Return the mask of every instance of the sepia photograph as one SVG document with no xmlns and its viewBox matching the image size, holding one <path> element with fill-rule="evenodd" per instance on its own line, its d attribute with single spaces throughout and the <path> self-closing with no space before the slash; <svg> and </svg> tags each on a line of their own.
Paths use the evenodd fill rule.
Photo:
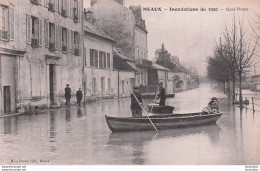
<svg viewBox="0 0 260 171">
<path fill-rule="evenodd" d="M 172 169 L 179 170 L 179 166 L 187 166 L 187 170 L 197 170 L 189 166 L 209 166 L 207 170 L 216 166 L 239 166 L 241 171 L 258 171 L 260 163 L 260 0 L 77 0 L 0 0 L 0 171 L 56 170 L 54 166 L 63 166 L 60 170 L 81 170 L 77 166 L 115 166 L 121 166 L 120 170 L 130 166 L 172 166 Z"/>
</svg>

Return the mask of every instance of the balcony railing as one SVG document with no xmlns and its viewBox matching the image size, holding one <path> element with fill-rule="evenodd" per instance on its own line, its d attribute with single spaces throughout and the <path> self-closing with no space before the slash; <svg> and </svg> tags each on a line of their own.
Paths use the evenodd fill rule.
<svg viewBox="0 0 260 171">
<path fill-rule="evenodd" d="M 67 46 L 62 46 L 62 51 L 66 52 L 67 50 Z"/>
<path fill-rule="evenodd" d="M 51 42 L 49 44 L 49 50 L 51 51 L 55 51 L 55 44 Z"/>
<path fill-rule="evenodd" d="M 63 17 L 67 17 L 67 11 L 63 9 L 61 10 L 61 14 Z"/>
<path fill-rule="evenodd" d="M 34 47 L 39 47 L 39 43 L 38 39 L 32 38 L 31 41 L 31 46 Z"/>
<path fill-rule="evenodd" d="M 5 39 L 8 40 L 8 33 L 9 32 L 0 30 L 0 37 L 1 39 Z"/>
<path fill-rule="evenodd" d="M 55 8 L 54 10 L 54 4 L 53 3 L 49 3 L 48 6 L 48 10 L 54 12 Z"/>
<path fill-rule="evenodd" d="M 74 55 L 79 56 L 79 49 L 77 48 L 75 49 L 74 50 Z"/>
</svg>

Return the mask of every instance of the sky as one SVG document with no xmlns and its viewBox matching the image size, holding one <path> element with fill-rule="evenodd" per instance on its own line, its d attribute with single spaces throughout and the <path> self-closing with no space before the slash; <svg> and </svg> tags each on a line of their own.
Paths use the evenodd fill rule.
<svg viewBox="0 0 260 171">
<path fill-rule="evenodd" d="M 162 11 L 142 11 L 142 16 L 146 23 L 146 27 L 148 32 L 148 59 L 154 58 L 155 54 L 155 50 L 161 48 L 162 43 L 164 43 L 165 47 L 171 54 L 179 57 L 181 63 L 188 67 L 193 67 L 198 71 L 200 75 L 206 75 L 206 56 L 212 56 L 214 47 L 217 41 L 226 27 L 231 24 L 234 15 L 244 19 L 244 22 L 248 33 L 252 33 L 249 23 L 254 24 L 256 20 L 256 13 L 260 13 L 260 0 L 125 0 L 125 6 L 128 7 L 131 5 L 140 5 L 143 7 L 161 7 Z M 169 11 L 170 6 L 172 8 L 198 8 L 199 10 L 203 7 L 207 11 Z M 209 11 L 209 8 L 218 8 L 218 11 Z M 247 8 L 248 11 L 237 10 L 237 8 Z M 235 9 L 235 11 L 226 11 L 229 9 Z M 87 5 L 90 0 L 85 0 Z"/>
</svg>

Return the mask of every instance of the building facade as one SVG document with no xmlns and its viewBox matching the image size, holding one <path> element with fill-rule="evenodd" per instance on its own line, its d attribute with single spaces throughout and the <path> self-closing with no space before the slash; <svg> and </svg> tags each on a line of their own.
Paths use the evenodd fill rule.
<svg viewBox="0 0 260 171">
<path fill-rule="evenodd" d="M 109 0 L 105 1 L 93 0 L 91 2 L 91 8 L 96 19 L 97 26 L 110 36 L 116 41 L 115 47 L 120 49 L 122 51 L 128 56 L 135 60 L 137 71 L 135 74 L 135 85 L 146 85 L 148 82 L 148 71 L 146 63 L 148 55 L 147 44 L 147 35 L 148 33 L 146 29 L 145 22 L 142 18 L 141 10 L 141 6 L 131 6 L 127 9 L 124 5 L 124 0 Z M 107 8 L 108 5 L 111 8 Z"/>
<path fill-rule="evenodd" d="M 24 1 L 16 0 L 8 0 L 0 3 L 3 11 L 8 10 L 2 18 L 7 24 L 1 28 L 1 35 L 4 39 L 0 39 L 1 57 L 1 62 L 0 67 L 2 72 L 0 81 L 1 91 L 0 99 L 4 99 L 1 103 L 1 114 L 12 113 L 53 106 L 59 106 L 64 104 L 64 87 L 69 83 L 72 90 L 72 101 L 75 101 L 75 94 L 77 89 L 82 86 L 82 38 L 81 40 L 82 24 L 81 19 L 82 4 L 82 0 L 28 0 Z M 7 66 L 12 72 L 5 73 Z M 9 16 L 9 20 L 5 19 Z"/>
</svg>

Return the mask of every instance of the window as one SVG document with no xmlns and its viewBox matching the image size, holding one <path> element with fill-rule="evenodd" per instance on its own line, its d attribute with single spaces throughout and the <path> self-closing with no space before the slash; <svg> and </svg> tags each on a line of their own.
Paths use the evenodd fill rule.
<svg viewBox="0 0 260 171">
<path fill-rule="evenodd" d="M 98 67 L 98 52 L 99 51 L 95 50 L 95 67 Z"/>
<path fill-rule="evenodd" d="M 124 84 L 124 80 L 122 80 L 122 94 L 126 93 L 125 92 L 125 90 L 124 87 L 125 89 Z"/>
<path fill-rule="evenodd" d="M 95 50 L 94 49 L 90 49 L 90 67 L 94 67 L 95 65 Z"/>
<path fill-rule="evenodd" d="M 106 66 L 106 53 L 102 51 L 100 51 L 99 54 L 99 68 L 105 68 Z"/>
<path fill-rule="evenodd" d="M 3 5 L 0 4 L 0 39 L 7 40 L 12 39 L 10 40 L 14 39 L 14 9 L 7 6 Z"/>
<path fill-rule="evenodd" d="M 54 23 L 50 23 L 49 21 L 49 49 L 51 50 L 55 50 L 55 27 Z"/>
<path fill-rule="evenodd" d="M 110 69 L 110 53 L 107 53 L 107 68 Z"/>
<path fill-rule="evenodd" d="M 29 45 L 30 43 L 32 47 L 35 47 L 42 46 L 42 20 L 41 20 L 38 18 L 33 16 L 27 15 L 26 14 L 27 28 L 27 42 Z"/>
<path fill-rule="evenodd" d="M 68 12 L 68 5 L 67 1 L 69 0 L 61 0 L 61 5 L 60 3 L 61 7 L 61 15 L 65 17 L 67 17 L 67 12 L 68 14 L 67 10 Z"/>
<path fill-rule="evenodd" d="M 74 0 L 73 7 L 72 6 L 73 13 L 72 11 L 73 16 L 72 17 L 74 21 L 79 21 L 79 15 L 78 4 L 79 6 L 78 0 Z"/>
<path fill-rule="evenodd" d="M 68 39 L 68 29 L 64 28 L 62 28 L 62 51 L 67 51 Z"/>
<path fill-rule="evenodd" d="M 54 0 L 48 0 L 48 10 L 54 12 L 55 10 Z M 45 1 L 46 1 L 47 0 L 45 0 Z"/>
<path fill-rule="evenodd" d="M 74 31 L 71 32 L 72 46 L 72 53 L 73 53 L 77 56 L 79 56 L 80 55 L 79 46 L 80 37 L 78 32 Z"/>
</svg>

